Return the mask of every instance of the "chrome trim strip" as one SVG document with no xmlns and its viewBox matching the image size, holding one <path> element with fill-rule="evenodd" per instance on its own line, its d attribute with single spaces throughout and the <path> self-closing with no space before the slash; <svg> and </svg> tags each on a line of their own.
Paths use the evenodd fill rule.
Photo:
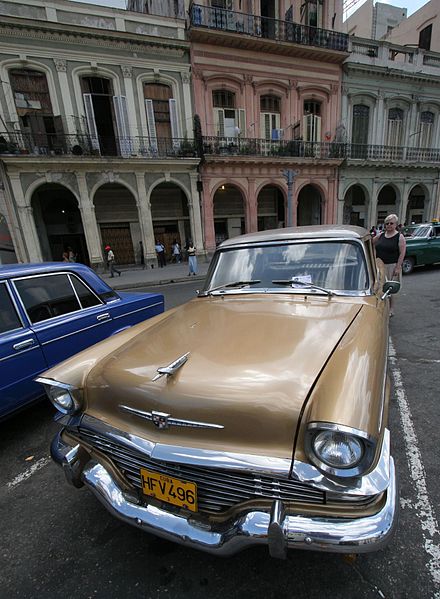
<svg viewBox="0 0 440 599">
<path fill-rule="evenodd" d="M 22 350 L 18 353 L 11 354 L 0 358 L 0 362 L 8 360 L 8 359 L 22 355 L 25 353 L 39 349 L 41 349 L 40 345 L 36 345 L 27 349 Z"/>
<path fill-rule="evenodd" d="M 45 346 L 58 341 L 85 331 L 89 330 L 98 326 L 101 326 L 110 321 L 106 320 L 104 321 L 95 323 L 89 326 L 79 329 L 58 337 L 49 340 L 42 343 L 43 344 L 40 345 Z"/>
<path fill-rule="evenodd" d="M 324 421 L 314 421 L 307 424 L 307 428 L 310 430 L 328 430 L 350 434 L 359 437 L 368 441 L 375 444 L 376 439 L 364 431 L 349 426 L 332 423 Z"/>
<path fill-rule="evenodd" d="M 113 317 L 114 320 L 122 318 L 138 312 L 150 309 L 157 306 L 164 305 L 164 302 L 157 302 L 148 306 L 145 306 L 141 308 L 127 312 L 123 314 L 114 316 Z"/>
<path fill-rule="evenodd" d="M 268 457 L 257 455 L 178 446 L 152 442 L 133 434 L 116 429 L 93 417 L 85 414 L 81 419 L 81 426 L 95 432 L 105 435 L 112 439 L 152 458 L 163 461 L 186 464 L 192 466 L 201 466 L 229 470 L 242 470 L 263 473 L 278 477 L 289 478 L 291 463 L 291 458 Z M 363 496 L 372 496 L 383 492 L 388 488 L 390 473 L 390 435 L 388 429 L 385 429 L 381 453 L 375 469 L 362 477 L 342 480 L 338 481 L 328 478 L 313 465 L 295 460 L 293 465 L 292 474 L 299 482 L 312 483 L 317 489 L 346 495 Z M 78 421 L 74 420 L 71 425 L 78 426 Z"/>
<path fill-rule="evenodd" d="M 247 511 L 240 513 L 231 521 L 201 525 L 197 516 L 181 515 L 151 504 L 140 504 L 136 496 L 129 492 L 124 492 L 104 466 L 80 454 L 80 447 L 66 447 L 57 436 L 51 446 L 51 454 L 54 460 L 63 467 L 67 480 L 76 487 L 83 482 L 112 514 L 127 523 L 168 540 L 211 553 L 223 555 L 232 555 L 252 545 L 267 544 L 273 556 L 282 557 L 286 549 L 291 548 L 344 553 L 361 553 L 375 551 L 385 546 L 393 534 L 397 519 L 398 496 L 393 459 L 390 460 L 390 479 L 384 505 L 378 512 L 370 516 L 347 518 L 323 516 L 308 516 L 292 511 L 286 514 L 281 502 L 275 500 L 271 512 L 259 511 Z"/>
<path fill-rule="evenodd" d="M 118 406 L 121 411 L 134 415 L 151 422 L 160 429 L 166 429 L 170 426 L 185 427 L 212 429 L 224 429 L 223 425 L 173 418 L 168 414 L 161 412 L 154 411 L 150 412 L 139 410 L 121 404 Z"/>
<path fill-rule="evenodd" d="M 77 388 L 70 384 L 64 383 L 57 380 L 52 379 L 44 377 L 36 377 L 34 380 L 39 383 L 40 383 L 44 385 L 48 385 L 65 389 L 69 391 L 76 390 Z"/>
</svg>

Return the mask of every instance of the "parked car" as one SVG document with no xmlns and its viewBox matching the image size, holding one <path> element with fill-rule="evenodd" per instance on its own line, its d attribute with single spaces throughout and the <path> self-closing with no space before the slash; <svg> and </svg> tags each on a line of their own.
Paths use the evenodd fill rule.
<svg viewBox="0 0 440 599">
<path fill-rule="evenodd" d="M 383 263 L 375 260 L 371 237 L 365 229 L 341 226 L 318 226 L 276 230 L 244 235 L 224 242 L 215 253 L 203 288 L 193 300 L 107 340 L 52 369 L 39 378 L 54 405 L 64 414 L 64 427 L 52 442 L 51 455 L 63 468 L 69 482 L 78 488 L 85 484 L 116 517 L 145 531 L 194 548 L 228 556 L 253 544 L 268 544 L 271 556 L 283 557 L 289 547 L 340 552 L 366 552 L 378 549 L 391 539 L 399 503 L 387 419 L 390 387 L 387 372 L 389 294 L 399 290 L 399 282 L 385 282 Z"/>
<path fill-rule="evenodd" d="M 433 222 L 421 224 L 414 230 L 411 236 L 406 239 L 406 252 L 401 271 L 405 274 L 409 274 L 413 271 L 415 266 L 428 265 L 440 262 L 440 223 L 436 221 Z"/>
<path fill-rule="evenodd" d="M 163 295 L 158 294 L 136 293 L 117 293 L 110 287 L 92 270 L 84 265 L 72 263 L 42 263 L 36 264 L 0 265 L 0 418 L 10 414 L 43 396 L 41 385 L 35 382 L 35 377 L 43 371 L 78 352 L 118 332 L 164 311 Z"/>
</svg>

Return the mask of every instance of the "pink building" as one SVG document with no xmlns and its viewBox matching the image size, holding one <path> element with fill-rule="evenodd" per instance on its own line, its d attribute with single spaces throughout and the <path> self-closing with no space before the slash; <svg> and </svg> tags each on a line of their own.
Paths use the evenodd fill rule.
<svg viewBox="0 0 440 599">
<path fill-rule="evenodd" d="M 233 10 L 246 2 L 218 1 L 191 6 L 190 22 L 191 59 L 195 112 L 200 117 L 204 159 L 200 168 L 201 180 L 199 187 L 201 193 L 206 249 L 210 253 L 221 240 L 243 233 L 285 226 L 336 222 L 337 206 L 337 167 L 341 163 L 340 144 L 345 141 L 345 131 L 340 123 L 341 65 L 347 55 L 347 36 L 331 27 L 341 27 L 342 2 L 331 0 L 305 2 L 303 11 L 296 14 L 288 2 L 253 2 L 254 12 Z"/>
</svg>

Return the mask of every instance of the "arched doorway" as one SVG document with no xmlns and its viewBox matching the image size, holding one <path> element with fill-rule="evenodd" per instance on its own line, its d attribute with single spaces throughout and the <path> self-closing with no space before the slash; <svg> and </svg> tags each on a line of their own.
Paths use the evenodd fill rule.
<svg viewBox="0 0 440 599">
<path fill-rule="evenodd" d="M 301 189 L 298 197 L 297 218 L 297 226 L 310 225 L 317 225 L 322 223 L 322 199 L 320 191 L 312 185 L 307 185 Z"/>
<path fill-rule="evenodd" d="M 13 244 L 12 239 L 6 219 L 3 214 L 0 213 L 0 264 L 7 264 L 16 263 L 17 260 Z"/>
<path fill-rule="evenodd" d="M 37 233 L 40 243 L 43 261 L 61 261 L 63 252 L 70 246 L 77 256 L 77 261 L 89 264 L 89 259 L 80 210 L 76 199 L 73 193 L 61 184 L 48 183 L 42 185 L 32 194 L 31 203 Z"/>
<path fill-rule="evenodd" d="M 397 196 L 396 191 L 393 186 L 389 185 L 385 185 L 380 191 L 378 196 L 377 209 L 377 224 L 382 225 L 385 219 L 388 214 L 393 214 L 398 212 L 397 205 Z"/>
<path fill-rule="evenodd" d="M 101 234 L 102 248 L 104 249 L 107 244 L 111 246 L 115 254 L 115 258 L 118 264 L 133 264 L 140 261 L 140 249 L 141 233 L 137 206 L 133 194 L 123 185 L 116 183 L 106 183 L 97 190 L 93 199 L 96 219 Z"/>
<path fill-rule="evenodd" d="M 153 189 L 150 199 L 153 224 L 155 239 L 161 242 L 165 247 L 166 255 L 169 259 L 172 255 L 172 245 L 174 240 L 178 241 L 181 247 L 185 246 L 187 240 L 193 237 L 191 230 L 187 197 L 183 190 L 178 186 L 171 182 L 163 182 Z"/>
<path fill-rule="evenodd" d="M 352 185 L 347 191 L 344 199 L 343 224 L 347 224 L 366 227 L 368 218 L 366 199 L 364 189 L 359 185 Z"/>
<path fill-rule="evenodd" d="M 428 200 L 426 192 L 420 185 L 416 185 L 411 191 L 409 195 L 405 218 L 405 222 L 407 225 L 414 224 L 418 224 L 428 220 L 427 212 L 428 210 Z"/>
<path fill-rule="evenodd" d="M 258 231 L 285 227 L 285 207 L 284 198 L 282 192 L 276 186 L 266 185 L 260 192 L 258 196 L 257 206 L 258 226 Z"/>
<path fill-rule="evenodd" d="M 220 187 L 215 193 L 214 198 L 214 219 L 215 239 L 216 245 L 229 238 L 237 236 L 245 232 L 245 223 L 244 204 L 242 195 L 239 189 L 233 185 L 225 184 Z"/>
</svg>

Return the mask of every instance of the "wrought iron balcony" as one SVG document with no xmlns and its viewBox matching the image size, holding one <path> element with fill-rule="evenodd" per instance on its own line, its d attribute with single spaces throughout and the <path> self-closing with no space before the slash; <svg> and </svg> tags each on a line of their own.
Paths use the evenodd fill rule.
<svg viewBox="0 0 440 599">
<path fill-rule="evenodd" d="M 415 147 L 357 144 L 346 144 L 345 154 L 346 160 L 358 160 L 380 162 L 393 162 L 416 163 L 424 162 L 435 163 L 440 162 L 440 149 L 436 149 Z"/>
<path fill-rule="evenodd" d="M 203 28 L 248 35 L 253 37 L 264 38 L 280 42 L 288 42 L 301 45 L 312 46 L 346 52 L 348 48 L 348 35 L 344 33 L 317 28 L 288 21 L 237 12 L 221 8 L 192 4 L 190 11 L 190 27 L 197 28 Z"/>
<path fill-rule="evenodd" d="M 59 134 L 26 134 L 18 133 L 0 133 L 0 154 L 43 156 L 49 157 L 66 155 L 90 157 L 110 157 L 159 159 L 168 158 L 173 159 L 185 157 L 198 157 L 194 141 L 183 138 L 111 137 L 99 137 L 95 138 L 84 134 L 67 135 Z"/>
<path fill-rule="evenodd" d="M 323 159 L 341 159 L 345 158 L 345 144 L 341 143 L 323 142 L 310 142 L 299 140 L 280 140 L 274 141 L 263 139 L 231 137 L 203 137 L 203 152 L 205 156 L 249 156 L 272 157 L 285 157 Z"/>
</svg>

